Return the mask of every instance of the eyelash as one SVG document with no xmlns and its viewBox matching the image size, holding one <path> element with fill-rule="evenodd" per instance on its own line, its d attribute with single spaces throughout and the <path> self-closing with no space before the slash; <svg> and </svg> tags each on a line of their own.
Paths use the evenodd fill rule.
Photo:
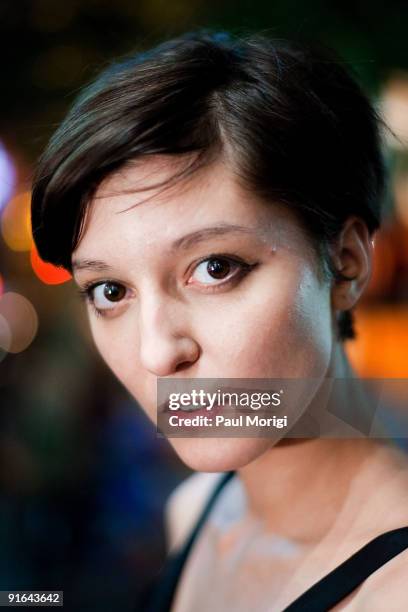
<svg viewBox="0 0 408 612">
<path fill-rule="evenodd" d="M 219 259 L 228 261 L 240 266 L 240 270 L 225 282 L 215 285 L 211 288 L 207 288 L 205 291 L 209 293 L 217 291 L 217 287 L 228 285 L 237 280 L 240 280 L 246 276 L 252 269 L 256 267 L 257 262 L 250 264 L 239 258 L 230 256 L 225 254 L 213 253 L 215 254 L 208 255 L 196 263 L 193 271 L 201 264 L 212 259 Z M 94 303 L 93 292 L 97 287 L 106 283 L 114 283 L 111 278 L 95 282 L 90 282 L 77 289 L 79 297 L 90 304 L 95 315 L 99 317 L 106 317 L 106 311 L 97 308 Z"/>
<path fill-rule="evenodd" d="M 92 295 L 92 291 L 99 285 L 110 281 L 106 280 L 104 281 L 100 281 L 97 283 L 86 283 L 81 287 L 76 290 L 78 294 L 80 299 L 88 303 L 91 307 L 93 311 L 96 316 L 106 316 L 100 309 L 96 308 Z"/>
</svg>

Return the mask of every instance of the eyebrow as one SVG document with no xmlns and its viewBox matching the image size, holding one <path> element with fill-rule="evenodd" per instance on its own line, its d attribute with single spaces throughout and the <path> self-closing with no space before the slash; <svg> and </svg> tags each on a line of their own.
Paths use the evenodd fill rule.
<svg viewBox="0 0 408 612">
<path fill-rule="evenodd" d="M 224 223 L 218 225 L 200 229 L 189 233 L 177 239 L 171 244 L 170 251 L 173 252 L 179 250 L 186 250 L 195 245 L 210 238 L 236 233 L 247 234 L 254 234 L 258 231 L 254 228 L 231 224 Z M 72 270 L 81 270 L 86 269 L 103 272 L 111 270 L 110 266 L 102 260 L 90 259 L 78 259 L 72 261 Z"/>
<path fill-rule="evenodd" d="M 250 234 L 256 232 L 255 228 L 252 228 L 244 226 L 229 224 L 225 223 L 205 228 L 191 232 L 178 239 L 172 243 L 171 248 L 172 252 L 179 249 L 185 250 L 196 244 L 209 238 L 232 233 L 243 233 Z"/>
<path fill-rule="evenodd" d="M 112 268 L 103 261 L 99 260 L 87 259 L 83 259 L 79 260 L 72 260 L 72 271 L 77 270 L 76 271 L 84 269 L 89 269 L 91 270 L 105 272 L 103 271 L 108 271 Z"/>
</svg>

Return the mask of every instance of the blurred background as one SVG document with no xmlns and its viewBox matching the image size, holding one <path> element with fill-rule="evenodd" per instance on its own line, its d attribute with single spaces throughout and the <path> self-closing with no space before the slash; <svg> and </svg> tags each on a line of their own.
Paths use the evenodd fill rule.
<svg viewBox="0 0 408 612">
<path fill-rule="evenodd" d="M 374 271 L 369 288 L 356 313 L 358 339 L 345 345 L 355 368 L 363 377 L 402 378 L 408 377 L 408 49 L 407 41 L 408 3 L 394 1 L 359 0 L 325 3 L 320 0 L 275 0 L 246 2 L 242 0 L 63 0 L 2 0 L 0 7 L 1 88 L 0 109 L 0 589 L 63 589 L 67 610 L 127 611 L 135 608 L 141 588 L 164 560 L 163 504 L 170 491 L 190 473 L 145 418 L 141 410 L 108 371 L 91 344 L 83 307 L 67 274 L 40 261 L 33 246 L 29 228 L 30 177 L 37 157 L 79 90 L 114 57 L 145 48 L 188 29 L 205 26 L 243 31 L 266 30 L 273 36 L 316 38 L 334 47 L 354 69 L 395 135 L 386 136 L 386 156 L 391 176 L 383 227 L 376 237 Z"/>
</svg>

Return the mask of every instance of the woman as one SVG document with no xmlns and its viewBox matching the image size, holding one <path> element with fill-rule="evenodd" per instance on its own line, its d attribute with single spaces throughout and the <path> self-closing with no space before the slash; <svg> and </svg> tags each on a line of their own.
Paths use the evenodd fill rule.
<svg viewBox="0 0 408 612">
<path fill-rule="evenodd" d="M 159 377 L 175 383 L 183 379 L 290 379 L 311 381 L 293 403 L 291 427 L 272 436 L 174 436 L 169 439 L 179 457 L 197 472 L 173 494 L 167 508 L 175 549 L 154 590 L 150 610 L 283 610 L 295 601 L 290 610 L 405 610 L 408 600 L 404 584 L 408 559 L 408 473 L 405 455 L 391 444 L 365 436 L 309 436 L 298 424 L 323 406 L 326 380 L 344 380 L 337 398 L 353 417 L 373 408 L 373 399 L 365 393 L 349 364 L 342 343 L 354 337 L 352 312 L 370 278 L 374 231 L 380 226 L 384 174 L 377 115 L 353 78 L 328 51 L 256 35 L 237 40 L 225 33 L 192 32 L 109 68 L 83 92 L 49 143 L 36 172 L 32 203 L 33 233 L 41 258 L 70 270 L 86 301 L 94 343 L 109 367 L 155 423 L 157 419 L 156 384 Z M 202 515 L 191 536 L 191 520 L 182 530 L 184 504 L 195 505 Z M 374 539 L 368 549 L 340 565 Z M 205 508 L 204 496 L 216 487 Z"/>
</svg>

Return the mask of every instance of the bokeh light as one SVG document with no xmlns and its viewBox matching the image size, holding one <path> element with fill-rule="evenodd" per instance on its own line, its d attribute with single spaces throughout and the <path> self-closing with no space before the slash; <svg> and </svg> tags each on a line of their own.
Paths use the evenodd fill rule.
<svg viewBox="0 0 408 612">
<path fill-rule="evenodd" d="M 396 215 L 398 219 L 404 226 L 408 227 L 408 172 L 405 172 L 396 177 L 394 182 L 395 208 Z"/>
<path fill-rule="evenodd" d="M 402 305 L 393 304 L 389 305 L 385 304 L 368 309 L 356 308 L 356 314 L 358 342 L 351 342 L 346 345 L 348 356 L 359 375 L 368 378 L 407 378 L 408 374 L 407 348 L 408 344 L 408 310 Z"/>
<path fill-rule="evenodd" d="M 9 351 L 11 344 L 12 336 L 11 332 L 10 327 L 5 317 L 0 314 L 0 362 L 3 360 Z"/>
<path fill-rule="evenodd" d="M 71 274 L 64 269 L 43 261 L 40 257 L 34 243 L 31 248 L 30 257 L 32 268 L 39 279 L 46 284 L 62 284 L 72 279 Z"/>
<path fill-rule="evenodd" d="M 5 320 L 10 332 L 10 336 L 7 351 L 11 353 L 19 353 L 26 349 L 31 343 L 35 337 L 38 329 L 38 317 L 35 308 L 27 298 L 15 292 L 6 292 L 0 299 L 0 314 Z M 7 332 L 5 332 L 5 341 L 7 341 Z"/>
<path fill-rule="evenodd" d="M 4 210 L 1 221 L 1 229 L 4 241 L 11 250 L 16 251 L 29 251 L 32 244 L 32 239 L 30 219 L 30 210 L 31 196 L 30 192 L 24 192 L 15 196 L 7 205 Z"/>
<path fill-rule="evenodd" d="M 0 143 L 0 211 L 9 200 L 12 196 L 15 186 L 16 172 L 11 159 L 1 142 Z"/>
<path fill-rule="evenodd" d="M 408 144 L 408 72 L 400 71 L 390 77 L 384 88 L 381 104 L 381 110 L 386 123 L 393 133 L 386 131 L 385 134 L 388 144 L 393 148 L 403 150 L 407 148 Z"/>
</svg>

